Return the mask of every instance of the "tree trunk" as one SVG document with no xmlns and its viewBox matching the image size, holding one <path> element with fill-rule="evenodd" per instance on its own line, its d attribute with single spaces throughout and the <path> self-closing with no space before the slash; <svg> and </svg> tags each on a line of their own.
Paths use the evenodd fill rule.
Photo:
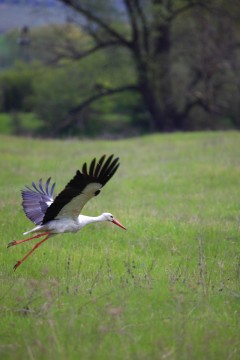
<svg viewBox="0 0 240 360">
<path fill-rule="evenodd" d="M 143 99 L 144 104 L 145 104 L 150 116 L 150 130 L 153 131 L 164 131 L 165 129 L 164 118 L 161 105 L 160 104 L 154 88 L 150 86 L 149 81 L 146 79 L 142 79 L 139 83 L 139 90 Z"/>
<path fill-rule="evenodd" d="M 155 37 L 151 39 L 152 43 L 151 49 L 150 49 L 146 59 L 138 51 L 135 51 L 135 56 L 134 60 L 137 65 L 138 77 L 138 87 L 150 116 L 150 126 L 152 131 L 170 131 L 175 129 L 175 117 L 177 117 L 176 110 L 174 104 L 172 90 L 170 48 L 171 50 L 170 33 L 170 23 L 165 24 L 160 26 L 153 32 Z"/>
</svg>

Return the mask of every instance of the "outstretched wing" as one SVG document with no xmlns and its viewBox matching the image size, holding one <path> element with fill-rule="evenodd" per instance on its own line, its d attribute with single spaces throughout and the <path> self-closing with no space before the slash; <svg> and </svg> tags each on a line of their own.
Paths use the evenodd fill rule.
<svg viewBox="0 0 240 360">
<path fill-rule="evenodd" d="M 44 217 L 47 209 L 54 201 L 53 196 L 54 189 L 55 183 L 50 187 L 51 177 L 46 181 L 45 188 L 43 188 L 42 179 L 39 180 L 38 187 L 33 181 L 32 185 L 34 189 L 27 187 L 21 191 L 23 200 L 22 203 L 23 208 L 26 215 L 32 222 L 38 225 L 42 223 Z"/>
<path fill-rule="evenodd" d="M 113 155 L 109 156 L 105 162 L 105 154 L 99 160 L 93 159 L 88 170 L 85 162 L 80 173 L 79 169 L 72 180 L 68 183 L 63 191 L 56 197 L 54 201 L 47 209 L 44 217 L 42 223 L 43 224 L 54 219 L 69 218 L 77 218 L 82 209 L 88 200 L 100 193 L 100 189 L 109 181 L 119 167 L 118 158 L 113 159 Z"/>
</svg>

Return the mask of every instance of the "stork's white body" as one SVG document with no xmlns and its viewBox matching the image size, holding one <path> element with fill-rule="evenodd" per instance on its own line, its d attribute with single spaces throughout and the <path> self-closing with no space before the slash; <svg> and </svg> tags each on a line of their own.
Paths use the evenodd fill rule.
<svg viewBox="0 0 240 360">
<path fill-rule="evenodd" d="M 85 226 L 89 224 L 97 222 L 112 221 L 113 217 L 112 214 L 108 213 L 104 213 L 99 216 L 94 217 L 82 215 L 79 215 L 76 219 L 70 218 L 62 218 L 61 221 L 57 220 L 53 220 L 43 225 L 39 225 L 31 230 L 24 233 L 24 235 L 26 235 L 30 233 L 39 233 L 44 231 L 48 231 L 53 235 L 64 233 L 72 232 L 75 233 L 82 229 Z"/>
</svg>

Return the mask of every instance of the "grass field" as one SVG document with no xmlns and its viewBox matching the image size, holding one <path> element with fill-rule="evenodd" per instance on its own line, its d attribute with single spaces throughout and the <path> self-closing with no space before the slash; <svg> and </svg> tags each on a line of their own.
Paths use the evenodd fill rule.
<svg viewBox="0 0 240 360">
<path fill-rule="evenodd" d="M 236 132 L 203 133 L 158 135 L 118 141 L 67 140 L 63 141 L 37 140 L 0 136 L 0 160 L 1 164 L 0 191 L 1 220 L 0 305 L 0 359 L 49 359 L 53 360 L 98 359 L 184 359 L 240 359 L 240 237 L 239 233 L 240 219 L 240 134 Z M 57 183 L 57 192 L 62 188 L 84 161 L 105 153 L 118 155 L 122 161 L 118 172 L 102 191 L 102 194 L 87 204 L 83 213 L 89 215 L 97 215 L 106 211 L 111 212 L 129 229 L 125 231 L 109 223 L 93 224 L 76 234 L 60 235 L 47 241 L 14 272 L 12 268 L 16 261 L 24 256 L 34 245 L 34 241 L 7 249 L 6 244 L 14 239 L 22 239 L 22 233 L 33 226 L 21 210 L 20 188 L 42 177 L 46 180 L 50 175 Z"/>
</svg>

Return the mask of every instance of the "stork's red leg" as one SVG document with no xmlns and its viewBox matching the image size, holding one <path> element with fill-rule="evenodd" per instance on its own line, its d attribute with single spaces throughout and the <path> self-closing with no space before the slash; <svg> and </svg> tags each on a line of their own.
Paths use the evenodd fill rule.
<svg viewBox="0 0 240 360">
<path fill-rule="evenodd" d="M 14 271 L 16 271 L 16 270 L 22 263 L 24 261 L 29 257 L 27 256 L 30 256 L 33 252 L 35 250 L 44 242 L 49 238 L 50 234 L 48 234 L 45 238 L 36 244 L 22 259 L 18 261 L 17 262 L 14 266 Z"/>
<path fill-rule="evenodd" d="M 8 244 L 7 248 L 8 247 L 12 246 L 17 245 L 24 242 L 37 238 L 44 236 L 49 234 L 49 232 L 43 232 L 45 233 L 41 233 L 36 235 L 32 237 L 21 240 L 16 241 L 16 240 L 13 241 L 9 243 Z"/>
</svg>

